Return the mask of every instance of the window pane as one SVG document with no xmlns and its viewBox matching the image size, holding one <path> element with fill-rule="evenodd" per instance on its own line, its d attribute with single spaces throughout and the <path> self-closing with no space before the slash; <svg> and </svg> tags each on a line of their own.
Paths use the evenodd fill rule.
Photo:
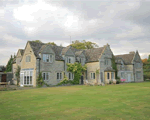
<svg viewBox="0 0 150 120">
<path fill-rule="evenodd" d="M 46 73 L 46 80 L 49 80 L 49 75 L 50 74 Z"/>
<path fill-rule="evenodd" d="M 111 79 L 114 79 L 114 73 L 112 71 L 111 75 Z"/>
<path fill-rule="evenodd" d="M 69 73 L 69 79 L 71 79 L 71 73 Z"/>
<path fill-rule="evenodd" d="M 91 80 L 93 77 L 92 76 L 92 72 L 91 75 Z"/>
<path fill-rule="evenodd" d="M 24 84 L 26 84 L 26 76 L 24 76 Z"/>
<path fill-rule="evenodd" d="M 107 73 L 107 79 L 109 79 L 109 73 Z"/>
<path fill-rule="evenodd" d="M 53 58 L 52 60 L 52 55 L 50 55 L 50 62 L 52 62 Z"/>
<path fill-rule="evenodd" d="M 62 73 L 60 73 L 60 79 L 62 79 Z"/>
<path fill-rule="evenodd" d="M 43 73 L 43 80 L 45 80 L 45 73 Z"/>
<path fill-rule="evenodd" d="M 30 76 L 30 84 L 32 84 L 32 76 Z"/>
<path fill-rule="evenodd" d="M 93 79 L 95 79 L 95 73 L 93 73 Z"/>
<path fill-rule="evenodd" d="M 57 79 L 59 79 L 59 73 L 57 73 Z"/>
<path fill-rule="evenodd" d="M 29 84 L 29 76 L 27 76 L 27 84 Z"/>
</svg>

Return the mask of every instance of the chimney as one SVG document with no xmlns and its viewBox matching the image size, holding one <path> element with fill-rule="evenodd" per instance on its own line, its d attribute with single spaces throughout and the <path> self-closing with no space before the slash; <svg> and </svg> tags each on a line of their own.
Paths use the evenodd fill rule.
<svg viewBox="0 0 150 120">
<path fill-rule="evenodd" d="M 133 51 L 129 52 L 129 54 L 136 54 L 134 53 L 136 52 Z"/>
</svg>

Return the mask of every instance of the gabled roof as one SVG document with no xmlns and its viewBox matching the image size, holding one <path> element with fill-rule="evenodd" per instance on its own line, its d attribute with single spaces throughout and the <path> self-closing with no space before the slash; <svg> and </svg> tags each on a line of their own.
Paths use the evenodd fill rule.
<svg viewBox="0 0 150 120">
<path fill-rule="evenodd" d="M 64 47 L 62 50 L 62 55 L 65 55 L 68 50 L 69 48 L 70 50 L 70 46 L 66 46 L 68 47 Z"/>
<path fill-rule="evenodd" d="M 122 58 L 125 64 L 132 64 L 132 61 L 134 57 L 135 53 L 131 53 L 133 54 L 129 54 L 117 55 L 114 57 L 117 59 Z"/>
<path fill-rule="evenodd" d="M 21 54 L 21 56 L 23 56 L 24 50 L 25 49 L 19 49 L 19 50 Z"/>
<path fill-rule="evenodd" d="M 38 43 L 33 41 L 29 41 L 29 43 L 33 51 L 36 58 L 37 58 L 41 57 L 39 55 L 39 51 L 44 44 L 45 43 Z"/>
<path fill-rule="evenodd" d="M 39 54 L 47 45 L 43 43 L 39 43 L 31 41 L 29 41 L 29 42 L 34 53 L 37 59 L 38 58 L 40 57 Z M 58 60 L 63 60 L 62 55 L 61 57 L 61 52 L 63 48 L 63 47 L 60 46 L 48 45 L 51 46 L 55 53 L 55 59 Z"/>
<path fill-rule="evenodd" d="M 77 51 L 75 52 L 75 56 L 80 56 L 81 55 L 83 51 L 81 50 L 82 51 Z"/>
<path fill-rule="evenodd" d="M 85 54 L 87 58 L 87 62 L 91 62 L 98 61 L 99 58 L 103 51 L 105 47 L 101 47 L 99 48 L 87 49 L 85 50 Z"/>
</svg>

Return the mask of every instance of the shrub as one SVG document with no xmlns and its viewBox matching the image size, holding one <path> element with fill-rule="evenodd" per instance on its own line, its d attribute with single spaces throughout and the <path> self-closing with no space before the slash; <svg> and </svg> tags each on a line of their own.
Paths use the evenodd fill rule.
<svg viewBox="0 0 150 120">
<path fill-rule="evenodd" d="M 110 84 L 113 82 L 110 80 L 109 83 Z"/>
<path fill-rule="evenodd" d="M 120 84 L 121 83 L 120 79 L 117 79 L 116 82 L 116 84 Z"/>
<path fill-rule="evenodd" d="M 44 83 L 42 76 L 42 72 L 41 71 L 37 79 L 37 85 L 38 87 L 42 87 Z"/>
</svg>

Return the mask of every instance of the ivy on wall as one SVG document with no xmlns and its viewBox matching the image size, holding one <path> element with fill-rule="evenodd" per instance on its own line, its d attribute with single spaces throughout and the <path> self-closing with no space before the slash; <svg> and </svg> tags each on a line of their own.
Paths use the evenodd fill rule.
<svg viewBox="0 0 150 120">
<path fill-rule="evenodd" d="M 118 72 L 117 66 L 115 62 L 115 57 L 116 56 L 112 55 L 112 60 L 111 58 L 112 66 L 112 67 L 115 71 L 115 78 L 118 79 L 120 78 L 117 76 L 117 72 Z"/>
<path fill-rule="evenodd" d="M 79 84 L 80 76 L 81 78 L 82 72 L 84 72 L 87 68 L 87 66 L 86 65 L 82 66 L 81 63 L 80 63 L 74 62 L 76 63 L 71 64 L 73 63 L 67 63 L 68 69 L 67 67 L 67 71 L 69 71 L 73 73 L 74 73 L 74 81 L 73 79 L 72 84 Z"/>
</svg>

